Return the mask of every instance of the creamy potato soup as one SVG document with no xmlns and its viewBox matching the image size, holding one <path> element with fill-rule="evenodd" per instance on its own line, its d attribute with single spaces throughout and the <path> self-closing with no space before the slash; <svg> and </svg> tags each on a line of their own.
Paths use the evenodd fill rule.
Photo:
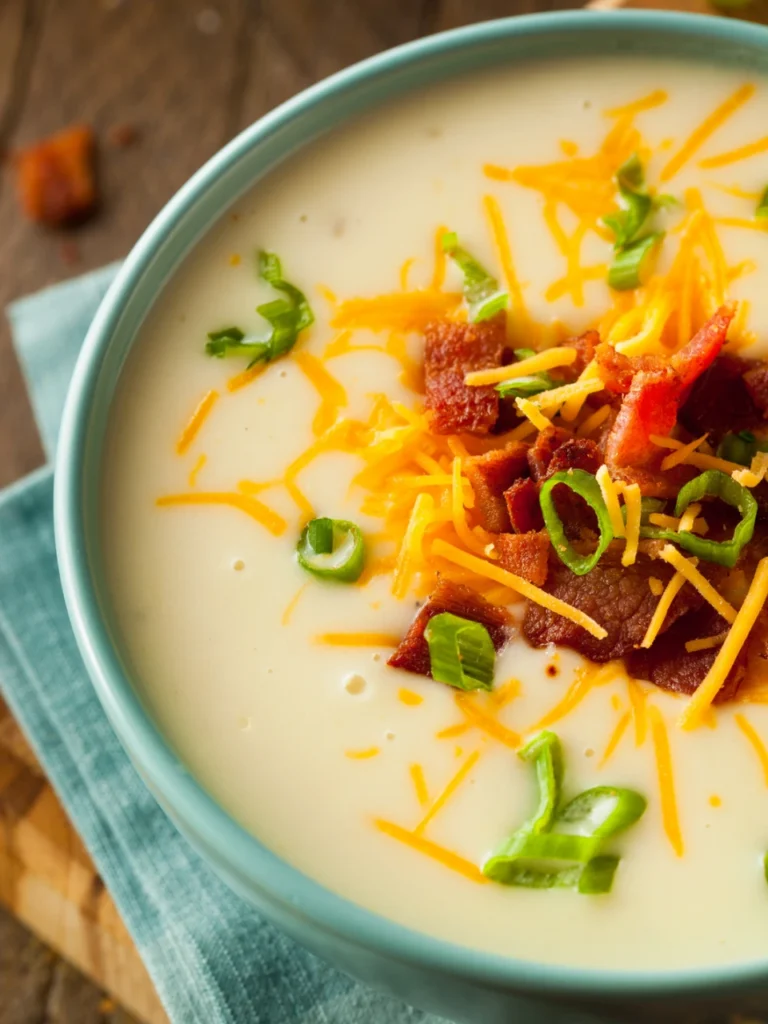
<svg viewBox="0 0 768 1024">
<path fill-rule="evenodd" d="M 531 960 L 614 968 L 671 968 L 762 957 L 768 947 L 768 683 L 764 679 L 765 524 L 768 300 L 765 287 L 768 85 L 742 70 L 624 58 L 536 64 L 464 78 L 387 106 L 317 143 L 258 184 L 202 241 L 159 298 L 124 369 L 106 441 L 102 518 L 107 581 L 119 633 L 143 699 L 190 770 L 231 814 L 278 855 L 335 892 L 397 922 L 455 943 Z"/>
</svg>

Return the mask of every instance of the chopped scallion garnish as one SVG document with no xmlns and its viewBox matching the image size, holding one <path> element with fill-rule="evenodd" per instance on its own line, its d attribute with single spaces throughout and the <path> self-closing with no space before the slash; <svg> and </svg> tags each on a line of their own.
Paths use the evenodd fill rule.
<svg viewBox="0 0 768 1024">
<path fill-rule="evenodd" d="M 623 206 L 620 210 L 603 218 L 604 224 L 613 231 L 615 237 L 614 242 L 615 249 L 621 250 L 637 239 L 638 234 L 652 210 L 653 203 L 645 188 L 643 168 L 638 156 L 634 153 L 618 170 L 616 179 Z"/>
<path fill-rule="evenodd" d="M 430 618 L 424 634 L 429 648 L 431 674 L 435 680 L 465 691 L 480 689 L 492 690 L 495 659 L 495 650 L 487 628 L 480 623 L 448 613 L 441 613 Z"/>
<path fill-rule="evenodd" d="M 498 281 L 470 254 L 458 244 L 458 238 L 456 232 L 450 232 L 443 235 L 442 242 L 443 250 L 457 265 L 464 275 L 464 296 L 469 308 L 469 318 L 473 323 L 489 319 L 506 309 L 509 297 L 507 292 L 500 289 Z"/>
<path fill-rule="evenodd" d="M 531 358 L 536 355 L 536 350 L 529 348 L 519 348 L 513 350 L 515 356 L 518 361 L 521 361 L 525 359 Z"/>
<path fill-rule="evenodd" d="M 285 298 L 276 299 L 258 306 L 256 311 L 271 325 L 271 331 L 266 338 L 254 335 L 247 337 L 239 327 L 231 327 L 209 333 L 206 351 L 208 355 L 221 358 L 233 355 L 248 356 L 248 367 L 260 362 L 269 362 L 285 354 L 293 347 L 300 332 L 314 322 L 314 316 L 306 298 L 302 292 L 283 278 L 281 263 L 276 254 L 260 251 L 258 255 L 258 272 L 260 277 L 274 288 L 284 294 Z"/>
<path fill-rule="evenodd" d="M 584 575 L 591 571 L 598 562 L 613 538 L 613 532 L 610 516 L 598 482 L 592 474 L 580 469 L 557 472 L 542 485 L 539 500 L 544 522 L 552 544 L 560 560 L 577 575 Z M 559 484 L 567 487 L 585 500 L 596 516 L 599 533 L 599 541 L 595 551 L 588 555 L 583 555 L 576 551 L 568 538 L 554 502 L 553 491 Z"/>
<path fill-rule="evenodd" d="M 338 582 L 356 582 L 363 572 L 365 557 L 365 547 L 362 533 L 357 525 L 349 521 L 325 518 L 311 520 L 302 531 L 297 548 L 297 555 L 299 563 L 304 569 L 320 579 Z"/>
<path fill-rule="evenodd" d="M 568 888 L 583 894 L 602 894 L 610 892 L 620 858 L 602 851 L 606 841 L 635 823 L 645 811 L 646 801 L 640 794 L 625 788 L 602 786 L 587 790 L 559 809 L 562 774 L 562 752 L 559 739 L 552 732 L 544 731 L 534 738 L 519 752 L 519 756 L 535 766 L 539 790 L 539 803 L 534 815 L 505 841 L 500 848 L 483 866 L 483 874 L 502 884 L 535 888 Z"/>
<path fill-rule="evenodd" d="M 529 397 L 561 386 L 563 381 L 555 381 L 546 371 L 532 375 L 514 378 L 496 385 L 496 389 L 502 398 L 515 397 Z"/>
<path fill-rule="evenodd" d="M 762 193 L 757 206 L 755 214 L 756 218 L 763 219 L 768 217 L 768 187 L 767 185 Z"/>
<path fill-rule="evenodd" d="M 737 433 L 727 433 L 722 439 L 717 449 L 717 457 L 746 466 L 750 465 L 753 457 L 758 452 L 768 452 L 768 438 L 758 438 L 750 431 L 744 430 Z"/>
<path fill-rule="evenodd" d="M 664 232 L 657 232 L 633 242 L 629 245 L 617 252 L 608 272 L 608 284 L 616 290 L 629 290 L 638 287 L 647 280 L 652 259 L 660 242 L 664 236 Z"/>
</svg>

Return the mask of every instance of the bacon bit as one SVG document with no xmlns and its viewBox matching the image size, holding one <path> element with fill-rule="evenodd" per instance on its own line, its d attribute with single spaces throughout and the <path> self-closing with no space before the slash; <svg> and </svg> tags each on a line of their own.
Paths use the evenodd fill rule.
<svg viewBox="0 0 768 1024">
<path fill-rule="evenodd" d="M 380 831 L 469 879 L 474 882 L 485 884 L 489 881 L 476 865 L 455 853 L 394 823 L 381 819 L 375 819 L 374 824 Z"/>
<path fill-rule="evenodd" d="M 529 478 L 517 480 L 511 487 L 504 491 L 504 497 L 511 526 L 516 533 L 523 534 L 543 529 L 543 518 L 539 502 L 538 488 L 535 482 Z"/>
<path fill-rule="evenodd" d="M 414 785 L 418 802 L 422 806 L 426 806 L 429 802 L 429 795 L 422 766 L 418 762 L 410 765 L 409 773 Z"/>
<path fill-rule="evenodd" d="M 26 214 L 32 220 L 54 228 L 81 222 L 94 212 L 97 202 L 94 162 L 95 140 L 93 130 L 88 125 L 74 125 L 17 152 L 14 158 L 20 202 Z"/>
<path fill-rule="evenodd" d="M 454 323 L 442 320 L 428 325 L 425 332 L 425 366 L 426 407 L 432 414 L 432 429 L 439 434 L 473 433 L 487 434 L 495 424 L 499 414 L 499 397 L 493 386 L 469 387 L 465 384 L 465 376 L 469 371 L 501 365 L 506 342 L 504 317 L 498 317 L 482 324 Z"/>
<path fill-rule="evenodd" d="M 504 494 L 528 469 L 527 457 L 528 445 L 519 441 L 513 441 L 502 448 L 496 449 L 479 456 L 470 456 L 464 461 L 463 470 L 473 489 L 476 500 L 475 507 L 482 526 L 491 533 L 501 534 L 509 530 L 511 525 Z"/>
<path fill-rule="evenodd" d="M 675 791 L 672 761 L 666 726 L 658 707 L 651 706 L 649 710 L 651 730 L 656 759 L 658 779 L 661 798 L 662 818 L 665 832 L 676 855 L 681 858 L 684 853 L 684 846 L 680 828 Z"/>
<path fill-rule="evenodd" d="M 345 756 L 350 759 L 359 760 L 363 760 L 370 759 L 378 755 L 381 751 L 379 747 L 375 746 L 360 750 L 349 750 L 345 751 Z"/>
<path fill-rule="evenodd" d="M 470 754 L 440 794 L 434 801 L 425 815 L 413 831 L 413 834 L 419 836 L 424 832 L 427 826 L 446 805 L 471 771 L 480 757 L 479 750 Z"/>
<path fill-rule="evenodd" d="M 188 450 L 219 397 L 219 393 L 211 388 L 200 401 L 182 432 L 176 444 L 176 453 L 181 456 Z"/>
<path fill-rule="evenodd" d="M 685 347 L 673 355 L 668 366 L 661 366 L 651 369 L 640 369 L 633 375 L 629 391 L 624 398 L 617 417 L 606 442 L 606 461 L 609 465 L 638 467 L 647 464 L 656 454 L 656 446 L 650 436 L 667 436 L 676 424 L 679 407 L 686 391 L 712 363 L 719 353 L 726 339 L 728 327 L 735 314 L 735 305 L 723 305 Z"/>
<path fill-rule="evenodd" d="M 314 639 L 314 643 L 344 647 L 397 647 L 400 639 L 392 634 L 372 632 L 363 632 L 335 633 L 318 634 Z"/>
<path fill-rule="evenodd" d="M 627 711 L 618 721 L 612 733 L 601 759 L 597 765 L 598 769 L 603 767 L 611 757 L 617 748 L 629 724 L 631 717 L 631 712 Z"/>
<path fill-rule="evenodd" d="M 431 677 L 429 649 L 424 634 L 431 617 L 446 611 L 486 626 L 497 651 L 507 642 L 511 634 L 511 618 L 508 612 L 489 603 L 477 593 L 464 585 L 441 579 L 428 601 L 423 605 L 402 640 L 393 644 L 398 648 L 388 661 L 388 665 L 418 674 Z"/>
<path fill-rule="evenodd" d="M 544 530 L 516 534 L 508 533 L 499 534 L 494 543 L 498 553 L 500 566 L 535 585 L 541 587 L 546 583 L 550 550 L 551 546 L 549 536 Z"/>
<path fill-rule="evenodd" d="M 195 492 L 166 495 L 157 499 L 156 504 L 161 507 L 189 505 L 227 505 L 244 512 L 265 527 L 275 536 L 280 536 L 287 527 L 286 521 L 274 511 L 255 498 L 236 493 L 222 492 Z"/>
</svg>

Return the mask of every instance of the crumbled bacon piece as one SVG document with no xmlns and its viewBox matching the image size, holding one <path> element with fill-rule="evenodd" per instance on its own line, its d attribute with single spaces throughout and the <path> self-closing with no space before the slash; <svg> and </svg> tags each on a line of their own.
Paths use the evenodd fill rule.
<svg viewBox="0 0 768 1024">
<path fill-rule="evenodd" d="M 747 370 L 744 374 L 743 380 L 752 401 L 761 415 L 753 421 L 755 425 L 759 418 L 768 418 L 768 365 L 764 362 Z M 730 430 L 738 429 L 731 425 Z"/>
<path fill-rule="evenodd" d="M 97 199 L 94 164 L 94 137 L 92 129 L 86 125 L 76 125 L 59 132 L 47 139 L 18 151 L 15 155 L 18 188 L 22 206 L 29 219 L 55 227 L 82 221 L 95 209 Z"/>
<path fill-rule="evenodd" d="M 494 426 L 499 416 L 499 398 L 494 386 L 469 387 L 463 382 L 467 372 L 501 366 L 506 343 L 504 316 L 492 320 L 476 324 L 441 321 L 428 325 L 425 332 L 425 371 L 426 407 L 432 414 L 432 427 L 437 434 L 466 433 L 488 434 Z"/>
<path fill-rule="evenodd" d="M 696 690 L 712 666 L 720 648 L 712 648 L 688 653 L 685 647 L 686 642 L 718 635 L 728 629 L 728 623 L 709 604 L 699 609 L 691 611 L 677 620 L 665 633 L 658 637 L 649 649 L 640 649 L 633 652 L 627 657 L 627 668 L 632 676 L 646 680 L 663 689 L 678 693 L 691 694 Z M 746 674 L 747 650 L 746 644 L 741 650 L 722 688 L 715 699 L 717 703 L 732 699 L 736 694 Z"/>
<path fill-rule="evenodd" d="M 696 382 L 680 410 L 679 420 L 695 437 L 707 433 L 710 443 L 717 443 L 725 434 L 753 428 L 762 422 L 763 416 L 749 382 L 750 372 L 757 375 L 762 374 L 766 384 L 765 398 L 768 403 L 768 373 L 759 369 L 748 372 L 750 364 L 734 356 L 720 356 Z M 759 387 L 759 376 L 752 378 Z"/>
<path fill-rule="evenodd" d="M 649 438 L 653 434 L 667 436 L 676 424 L 679 405 L 686 391 L 716 358 L 724 344 L 729 324 L 735 314 L 732 306 L 723 306 L 697 333 L 685 347 L 671 357 L 668 365 L 643 368 L 634 373 L 629 391 L 625 396 L 613 427 L 606 443 L 606 462 L 613 467 L 643 466 L 658 454 L 658 449 Z"/>
<path fill-rule="evenodd" d="M 495 539 L 494 544 L 499 556 L 499 563 L 501 567 L 519 576 L 540 587 L 544 585 L 547 579 L 549 555 L 551 546 L 549 536 L 544 530 L 524 533 L 502 533 Z"/>
<path fill-rule="evenodd" d="M 567 441 L 572 439 L 572 434 L 563 428 L 555 427 L 549 427 L 538 434 L 535 442 L 528 452 L 528 461 L 531 474 L 534 480 L 539 481 L 545 479 L 548 474 L 550 464 L 557 450 Z"/>
<path fill-rule="evenodd" d="M 618 552 L 608 551 L 594 569 L 584 576 L 577 576 L 558 559 L 551 561 L 545 591 L 588 614 L 607 630 L 608 636 L 601 640 L 596 639 L 580 626 L 533 602 L 528 603 L 523 625 L 523 634 L 533 646 L 540 647 L 553 643 L 574 649 L 594 662 L 601 663 L 630 654 L 642 642 L 658 601 L 650 590 L 649 577 L 654 576 L 666 584 L 673 574 L 672 568 L 665 563 L 640 558 L 633 566 L 625 567 L 620 564 Z M 687 583 L 675 598 L 665 623 L 665 629 L 688 610 L 701 604 L 703 598 Z"/>
<path fill-rule="evenodd" d="M 546 472 L 546 479 L 560 472 L 575 469 L 580 469 L 592 474 L 595 474 L 604 461 L 598 445 L 593 441 L 586 438 L 573 438 L 567 440 L 556 449 L 553 454 Z"/>
<path fill-rule="evenodd" d="M 467 586 L 441 579 L 427 602 L 422 606 L 398 647 L 388 661 L 388 665 L 426 676 L 431 676 L 429 650 L 424 634 L 427 624 L 433 616 L 445 612 L 480 623 L 486 627 L 496 650 L 500 650 L 511 637 L 511 617 L 506 610 L 493 605 Z"/>
<path fill-rule="evenodd" d="M 564 344 L 568 347 L 574 347 L 577 351 L 577 358 L 570 368 L 575 375 L 580 375 L 586 367 L 593 359 L 600 341 L 599 333 L 595 330 L 588 330 L 579 336 L 568 339 Z"/>
<path fill-rule="evenodd" d="M 527 445 L 519 441 L 511 441 L 503 448 L 493 450 L 484 454 L 467 458 L 464 464 L 464 469 L 474 491 L 476 500 L 475 510 L 478 514 L 482 526 L 487 530 L 494 533 L 503 533 L 511 528 L 504 493 L 520 476 L 527 472 Z"/>
<path fill-rule="evenodd" d="M 538 485 L 529 477 L 515 481 L 504 493 L 509 519 L 514 532 L 523 534 L 543 528 L 543 519 L 539 503 Z"/>
<path fill-rule="evenodd" d="M 601 343 L 596 349 L 596 359 L 598 374 L 606 389 L 614 394 L 626 394 L 630 389 L 633 377 L 637 368 L 628 357 L 616 351 L 614 347 L 607 343 Z"/>
<path fill-rule="evenodd" d="M 631 484 L 635 483 L 639 485 L 642 497 L 651 497 L 667 499 L 675 499 L 684 485 L 700 472 L 693 467 L 685 465 L 681 465 L 662 472 L 659 468 L 653 466 L 631 467 L 620 468 L 612 467 L 611 476 L 614 481 Z M 668 452 L 659 448 L 658 464 Z"/>
</svg>

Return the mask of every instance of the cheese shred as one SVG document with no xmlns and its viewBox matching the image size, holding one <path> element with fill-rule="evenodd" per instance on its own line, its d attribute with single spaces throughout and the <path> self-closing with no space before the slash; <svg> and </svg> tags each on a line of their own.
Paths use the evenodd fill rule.
<svg viewBox="0 0 768 1024">
<path fill-rule="evenodd" d="M 658 603 L 641 644 L 641 648 L 650 648 L 657 637 L 662 627 L 673 602 L 685 582 L 685 578 L 680 572 L 676 572 L 669 581 Z"/>
<path fill-rule="evenodd" d="M 457 854 L 427 839 L 392 822 L 382 819 L 375 819 L 374 823 L 378 830 L 420 853 L 438 862 L 474 882 L 485 884 L 488 880 L 476 865 Z"/>
<path fill-rule="evenodd" d="M 649 710 L 650 724 L 655 753 L 660 794 L 663 826 L 668 839 L 676 855 L 681 858 L 684 853 L 684 845 L 680 827 L 674 781 L 673 768 L 667 730 L 662 714 L 657 707 L 651 706 Z"/>
<path fill-rule="evenodd" d="M 680 551 L 668 543 L 660 552 L 660 557 L 674 567 L 729 624 L 733 624 L 738 616 L 736 610 L 729 602 L 725 600 L 705 577 L 698 570 L 693 560 L 686 559 Z"/>
</svg>

